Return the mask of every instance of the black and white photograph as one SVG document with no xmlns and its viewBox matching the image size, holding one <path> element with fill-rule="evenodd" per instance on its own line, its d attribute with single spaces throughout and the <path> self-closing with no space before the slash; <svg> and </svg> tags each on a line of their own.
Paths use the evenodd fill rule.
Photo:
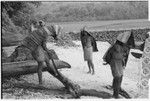
<svg viewBox="0 0 150 101">
<path fill-rule="evenodd" d="M 106 1 L 102 0 L 94 1 L 91 0 L 87 1 L 68 0 L 68 1 L 59 0 L 35 1 L 8 1 L 2 0 L 1 3 L 1 100 L 7 100 L 26 99 L 28 100 L 35 99 L 39 100 L 44 99 L 50 100 L 57 99 L 61 100 L 68 99 L 79 99 L 83 100 L 88 99 L 92 100 L 95 99 L 149 99 L 150 95 L 150 81 L 149 83 L 150 75 L 150 30 L 149 9 L 150 5 L 148 0 L 126 0 Z"/>
</svg>

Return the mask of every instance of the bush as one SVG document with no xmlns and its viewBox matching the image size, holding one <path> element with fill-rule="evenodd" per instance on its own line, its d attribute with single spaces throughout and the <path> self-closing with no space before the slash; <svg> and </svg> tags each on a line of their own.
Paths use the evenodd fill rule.
<svg viewBox="0 0 150 101">
<path fill-rule="evenodd" d="M 39 5 L 41 3 L 39 2 L 22 2 L 16 1 L 18 2 L 12 2 L 4 1 L 1 3 L 2 7 L 2 45 L 5 46 L 13 45 L 15 42 L 15 44 L 19 44 L 19 43 L 28 33 L 29 28 L 30 20 L 34 18 L 34 10 L 33 10 L 35 5 Z"/>
<path fill-rule="evenodd" d="M 112 30 L 108 31 L 104 31 L 94 32 L 88 32 L 94 37 L 95 37 L 96 40 L 101 41 L 105 41 L 103 42 L 107 41 L 112 44 L 114 43 L 116 39 L 119 34 L 124 32 L 127 31 L 132 31 L 135 39 L 135 41 L 143 41 L 145 38 L 146 33 L 150 31 L 150 28 L 145 28 L 141 29 L 137 29 L 125 30 L 111 31 Z M 69 34 L 73 40 L 80 40 L 80 33 L 74 33 L 73 32 L 69 33 Z"/>
<path fill-rule="evenodd" d="M 58 41 L 56 42 L 56 46 L 60 46 L 71 47 L 76 47 L 77 46 L 73 41 L 71 37 L 68 33 L 63 33 L 58 36 Z"/>
<path fill-rule="evenodd" d="M 148 17 L 148 3 L 147 1 L 141 2 L 136 1 L 130 2 L 132 1 L 126 2 L 122 2 L 123 1 L 119 2 L 83 2 L 85 3 L 77 2 L 63 3 L 63 2 L 60 4 L 56 2 L 57 3 L 49 3 L 41 5 L 37 11 L 38 12 L 38 16 L 44 20 L 50 22 L 65 22 L 70 21 L 68 22 L 77 21 L 83 21 L 102 20 L 110 20 L 129 19 L 147 19 Z M 46 10 L 49 9 L 51 10 Z"/>
</svg>

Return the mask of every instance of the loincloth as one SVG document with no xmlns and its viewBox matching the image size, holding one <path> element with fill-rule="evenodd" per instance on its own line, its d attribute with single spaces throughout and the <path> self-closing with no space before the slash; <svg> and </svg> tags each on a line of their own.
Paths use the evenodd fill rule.
<svg viewBox="0 0 150 101">
<path fill-rule="evenodd" d="M 93 50 L 92 47 L 85 47 L 83 48 L 84 54 L 84 59 L 85 61 L 90 60 L 92 61 L 92 57 L 93 59 L 92 54 Z"/>
</svg>

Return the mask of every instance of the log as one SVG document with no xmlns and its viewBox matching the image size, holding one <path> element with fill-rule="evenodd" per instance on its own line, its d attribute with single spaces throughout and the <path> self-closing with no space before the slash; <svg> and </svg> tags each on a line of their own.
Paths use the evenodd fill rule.
<svg viewBox="0 0 150 101">
<path fill-rule="evenodd" d="M 12 53 L 10 57 L 6 58 L 4 62 L 6 62 L 7 63 L 2 63 L 2 76 L 3 78 L 8 77 L 12 77 L 29 74 L 34 73 L 36 73 L 38 64 L 37 63 L 33 58 L 31 54 L 30 50 L 23 46 L 18 46 L 13 53 Z M 97 92 L 96 90 L 92 90 L 80 89 L 80 87 L 79 85 L 74 83 L 74 82 L 64 75 L 59 71 L 58 72 L 58 76 L 54 75 L 54 71 L 50 68 L 46 67 L 46 63 L 45 66 L 43 69 L 43 71 L 47 71 L 61 82 L 65 87 L 71 94 L 73 98 L 78 98 L 83 95 L 84 96 L 95 96 L 103 98 L 110 98 L 111 96 L 111 95 L 107 93 L 102 91 L 103 92 Z M 31 88 L 36 89 L 49 90 L 53 90 L 53 89 L 37 85 L 25 82 L 23 83 L 14 83 L 12 82 L 9 84 L 14 85 L 14 87 L 24 88 L 26 89 Z M 49 51 L 50 56 L 53 58 L 56 65 L 57 69 L 66 68 L 71 68 L 71 66 L 67 63 L 63 61 L 59 60 L 58 56 L 57 55 L 54 50 L 50 50 L 52 51 Z M 53 66 L 51 60 L 50 61 L 51 66 Z"/>
<path fill-rule="evenodd" d="M 21 46 L 16 47 L 15 51 L 7 58 L 5 60 L 2 64 L 2 76 L 3 78 L 8 77 L 8 78 L 11 77 L 15 76 L 19 77 L 18 76 L 27 74 L 36 73 L 37 63 L 38 62 L 33 62 L 33 58 L 31 54 L 31 51 L 27 48 L 21 45 Z M 78 91 L 80 87 L 79 85 L 75 84 L 69 79 L 63 75 L 58 71 L 58 74 L 60 75 L 55 76 L 53 70 L 51 68 L 45 67 L 44 66 L 43 71 L 47 71 L 52 75 L 58 79 L 67 89 L 67 90 L 71 91 L 71 93 L 75 98 L 79 97 L 78 95 Z M 71 66 L 67 63 L 59 60 L 58 56 L 57 55 L 54 50 L 50 51 L 47 53 L 52 56 L 50 57 L 55 60 L 54 61 L 56 65 L 57 69 L 64 68 L 71 68 Z M 52 66 L 52 62 L 50 60 L 50 62 Z M 3 82 L 4 78 L 2 81 Z M 4 63 L 5 62 L 7 63 Z"/>
<path fill-rule="evenodd" d="M 16 88 L 30 89 L 41 90 L 50 91 L 48 90 L 52 91 L 56 91 L 60 93 L 64 93 L 63 94 L 67 93 L 66 90 L 62 89 L 58 89 L 46 87 L 42 85 L 32 84 L 34 83 L 28 83 L 27 81 L 19 82 L 15 82 L 9 81 L 6 83 L 12 85 L 8 88 L 13 88 L 11 87 Z M 98 91 L 94 89 L 80 89 L 78 93 L 80 97 L 81 96 L 92 96 L 101 98 L 106 99 L 112 98 L 112 94 L 108 93 L 104 91 Z M 69 96 L 69 98 L 74 98 L 74 96 Z M 3 89 L 4 93 L 5 91 L 8 92 L 4 89 L 8 89 L 7 88 Z"/>
<path fill-rule="evenodd" d="M 13 77 L 23 75 L 35 73 L 37 72 L 37 67 L 38 65 L 36 61 L 34 60 L 28 60 L 26 61 L 16 62 L 2 63 L 2 76 L 3 78 L 8 77 Z M 71 68 L 71 66 L 67 63 L 63 61 L 59 60 L 54 60 L 54 61 L 56 65 L 57 69 L 66 68 Z M 45 63 L 45 68 L 44 66 L 43 71 L 47 71 L 47 68 Z M 53 66 L 52 62 L 51 61 L 50 59 L 50 65 Z"/>
</svg>

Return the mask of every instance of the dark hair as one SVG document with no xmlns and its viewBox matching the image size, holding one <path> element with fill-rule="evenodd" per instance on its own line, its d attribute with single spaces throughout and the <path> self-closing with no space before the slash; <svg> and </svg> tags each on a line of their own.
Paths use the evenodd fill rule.
<svg viewBox="0 0 150 101">
<path fill-rule="evenodd" d="M 85 32 L 86 34 L 87 35 L 91 36 L 92 35 L 88 32 L 84 30 L 81 31 L 81 36 L 85 36 Z"/>
<path fill-rule="evenodd" d="M 131 30 L 131 34 L 127 42 L 127 45 L 133 47 L 135 47 L 135 43 L 133 33 Z"/>
<path fill-rule="evenodd" d="M 146 40 L 149 36 L 149 34 L 146 34 L 145 36 Z"/>
</svg>

